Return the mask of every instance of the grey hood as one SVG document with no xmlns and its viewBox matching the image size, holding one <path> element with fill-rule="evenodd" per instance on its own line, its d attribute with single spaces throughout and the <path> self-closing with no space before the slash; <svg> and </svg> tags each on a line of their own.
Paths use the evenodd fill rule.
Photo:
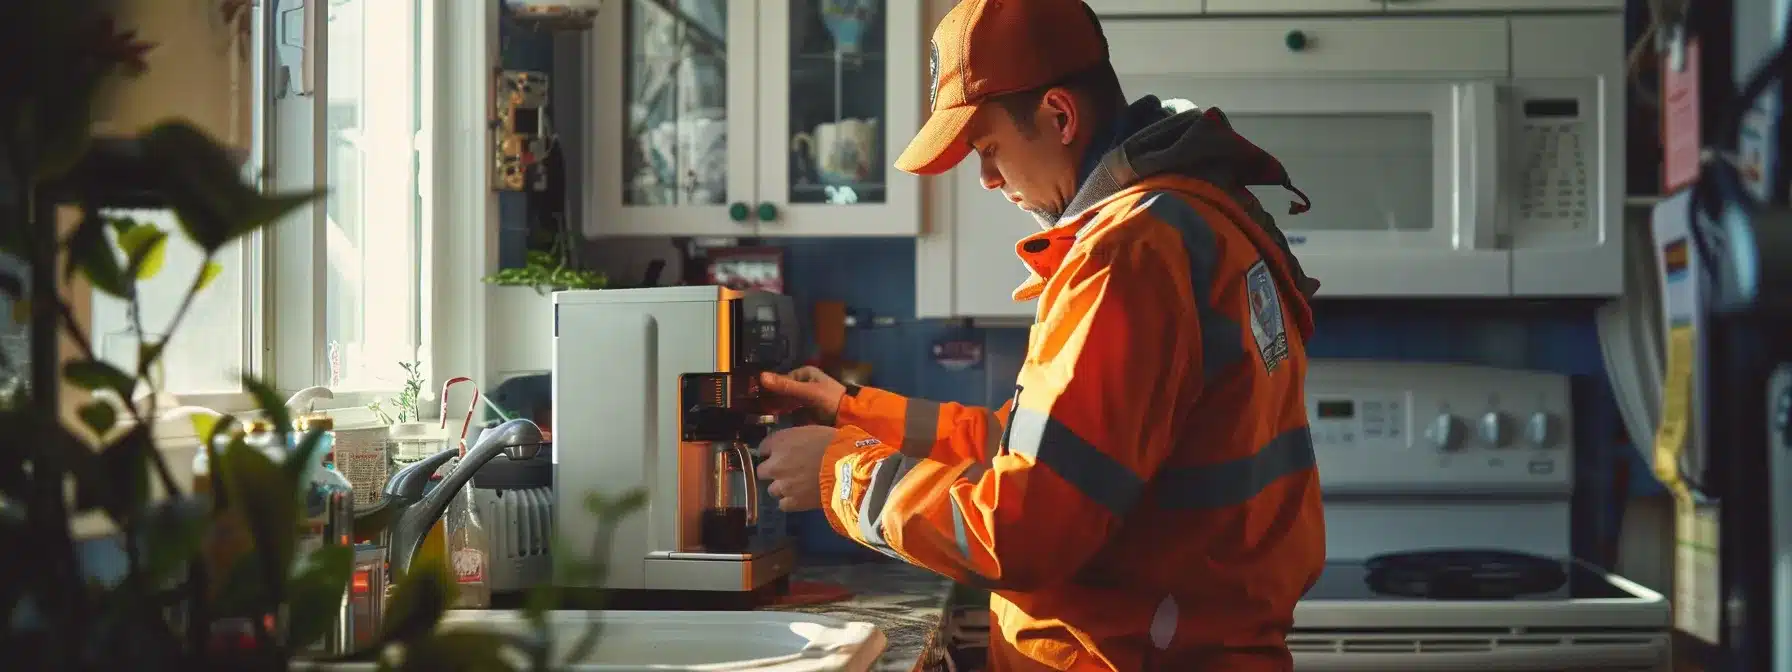
<svg viewBox="0 0 1792 672">
<path fill-rule="evenodd" d="M 1072 218 L 1104 199 L 1148 177 L 1172 173 L 1201 180 L 1226 191 L 1279 248 L 1287 262 L 1296 288 L 1310 299 L 1321 283 L 1306 275 L 1273 218 L 1246 187 L 1259 186 L 1282 186 L 1297 195 L 1288 214 L 1298 215 L 1311 208 L 1311 200 L 1294 185 L 1280 161 L 1235 132 L 1223 112 L 1216 108 L 1200 110 L 1183 101 L 1165 102 L 1148 95 L 1126 108 L 1122 129 L 1136 129 L 1100 158 L 1066 209 L 1064 219 Z"/>
</svg>

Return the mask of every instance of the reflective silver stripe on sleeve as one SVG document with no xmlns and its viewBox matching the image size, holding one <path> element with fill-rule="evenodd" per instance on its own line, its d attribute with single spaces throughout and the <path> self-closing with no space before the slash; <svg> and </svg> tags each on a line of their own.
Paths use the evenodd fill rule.
<svg viewBox="0 0 1792 672">
<path fill-rule="evenodd" d="M 1315 467 L 1316 461 L 1310 430 L 1304 427 L 1285 432 L 1272 439 L 1251 456 L 1211 465 L 1164 469 L 1153 485 L 1159 506 L 1166 509 L 1194 510 L 1223 508 L 1246 503 L 1270 485 L 1283 477 Z"/>
<path fill-rule="evenodd" d="M 972 557 L 964 510 L 954 500 L 947 496 L 946 503 L 950 510 L 953 526 L 954 540 L 963 565 L 965 578 L 962 582 L 972 587 L 987 588 L 991 587 L 989 580 L 977 571 Z M 980 480 L 990 469 L 989 464 L 984 462 L 966 462 L 959 477 L 974 483 Z"/>
<path fill-rule="evenodd" d="M 880 460 L 875 464 L 860 505 L 858 523 L 860 536 L 868 546 L 892 557 L 901 558 L 888 545 L 884 538 L 881 517 L 884 507 L 897 484 L 914 467 L 915 459 L 902 455 L 894 455 Z"/>
<path fill-rule="evenodd" d="M 937 430 L 941 408 L 940 403 L 921 399 L 909 398 L 906 403 L 902 441 L 899 449 L 902 454 L 916 458 L 926 458 L 931 454 L 938 437 Z"/>
<path fill-rule="evenodd" d="M 1205 381 L 1210 382 L 1232 365 L 1243 361 L 1245 353 L 1244 333 L 1241 324 L 1213 305 L 1213 277 L 1219 266 L 1219 252 L 1216 234 L 1202 215 L 1182 196 L 1165 192 L 1153 192 L 1141 206 L 1151 216 L 1173 227 L 1179 232 L 1187 258 L 1201 341 L 1202 370 Z"/>
<path fill-rule="evenodd" d="M 1137 502 L 1143 490 L 1143 481 L 1127 467 L 1107 455 L 1046 413 L 1016 407 L 1011 413 L 1008 450 L 1047 467 L 1087 497 L 1117 516 L 1125 516 Z"/>
</svg>

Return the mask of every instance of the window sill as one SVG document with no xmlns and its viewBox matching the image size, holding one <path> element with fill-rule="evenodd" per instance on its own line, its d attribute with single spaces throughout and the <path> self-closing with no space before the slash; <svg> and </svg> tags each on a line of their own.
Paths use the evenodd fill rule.
<svg viewBox="0 0 1792 672">
<path fill-rule="evenodd" d="M 152 429 L 152 438 L 159 454 L 177 486 L 188 488 L 193 480 L 193 463 L 202 442 L 191 419 L 192 411 L 182 410 L 163 413 Z M 363 406 L 334 409 L 321 409 L 335 420 L 337 430 L 360 430 L 385 426 L 373 412 Z M 71 522 L 73 535 L 77 539 L 92 539 L 116 534 L 117 528 L 104 513 L 90 512 L 75 516 Z M 169 496 L 159 478 L 152 476 L 151 501 L 159 501 Z M 190 397 L 182 397 L 183 401 L 190 401 Z"/>
</svg>

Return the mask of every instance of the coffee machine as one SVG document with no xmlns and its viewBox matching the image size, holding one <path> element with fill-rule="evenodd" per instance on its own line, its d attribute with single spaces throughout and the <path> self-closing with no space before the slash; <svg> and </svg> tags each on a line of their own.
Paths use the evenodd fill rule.
<svg viewBox="0 0 1792 672">
<path fill-rule="evenodd" d="M 713 286 L 557 291 L 553 343 L 553 486 L 558 533 L 552 553 L 558 581 L 568 588 L 749 594 L 774 587 L 792 571 L 795 555 L 787 540 L 754 533 L 760 494 L 751 452 L 779 419 L 761 404 L 758 373 L 794 368 L 800 337 L 791 300 L 781 295 Z M 600 542 L 598 524 L 584 504 L 589 492 L 613 498 L 637 488 L 646 488 L 648 506 L 624 519 L 608 534 L 607 576 L 601 581 L 563 570 L 591 565 Z"/>
</svg>

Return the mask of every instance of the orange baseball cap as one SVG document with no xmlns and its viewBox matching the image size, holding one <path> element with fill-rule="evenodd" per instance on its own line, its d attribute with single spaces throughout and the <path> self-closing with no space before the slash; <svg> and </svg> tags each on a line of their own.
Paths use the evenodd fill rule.
<svg viewBox="0 0 1792 672">
<path fill-rule="evenodd" d="M 1105 62 L 1109 56 L 1101 33 L 1082 0 L 962 0 L 946 15 L 933 34 L 930 57 L 930 117 L 894 164 L 897 169 L 916 174 L 937 174 L 949 171 L 972 151 L 964 135 L 979 106 L 991 97 L 1050 86 Z"/>
</svg>

